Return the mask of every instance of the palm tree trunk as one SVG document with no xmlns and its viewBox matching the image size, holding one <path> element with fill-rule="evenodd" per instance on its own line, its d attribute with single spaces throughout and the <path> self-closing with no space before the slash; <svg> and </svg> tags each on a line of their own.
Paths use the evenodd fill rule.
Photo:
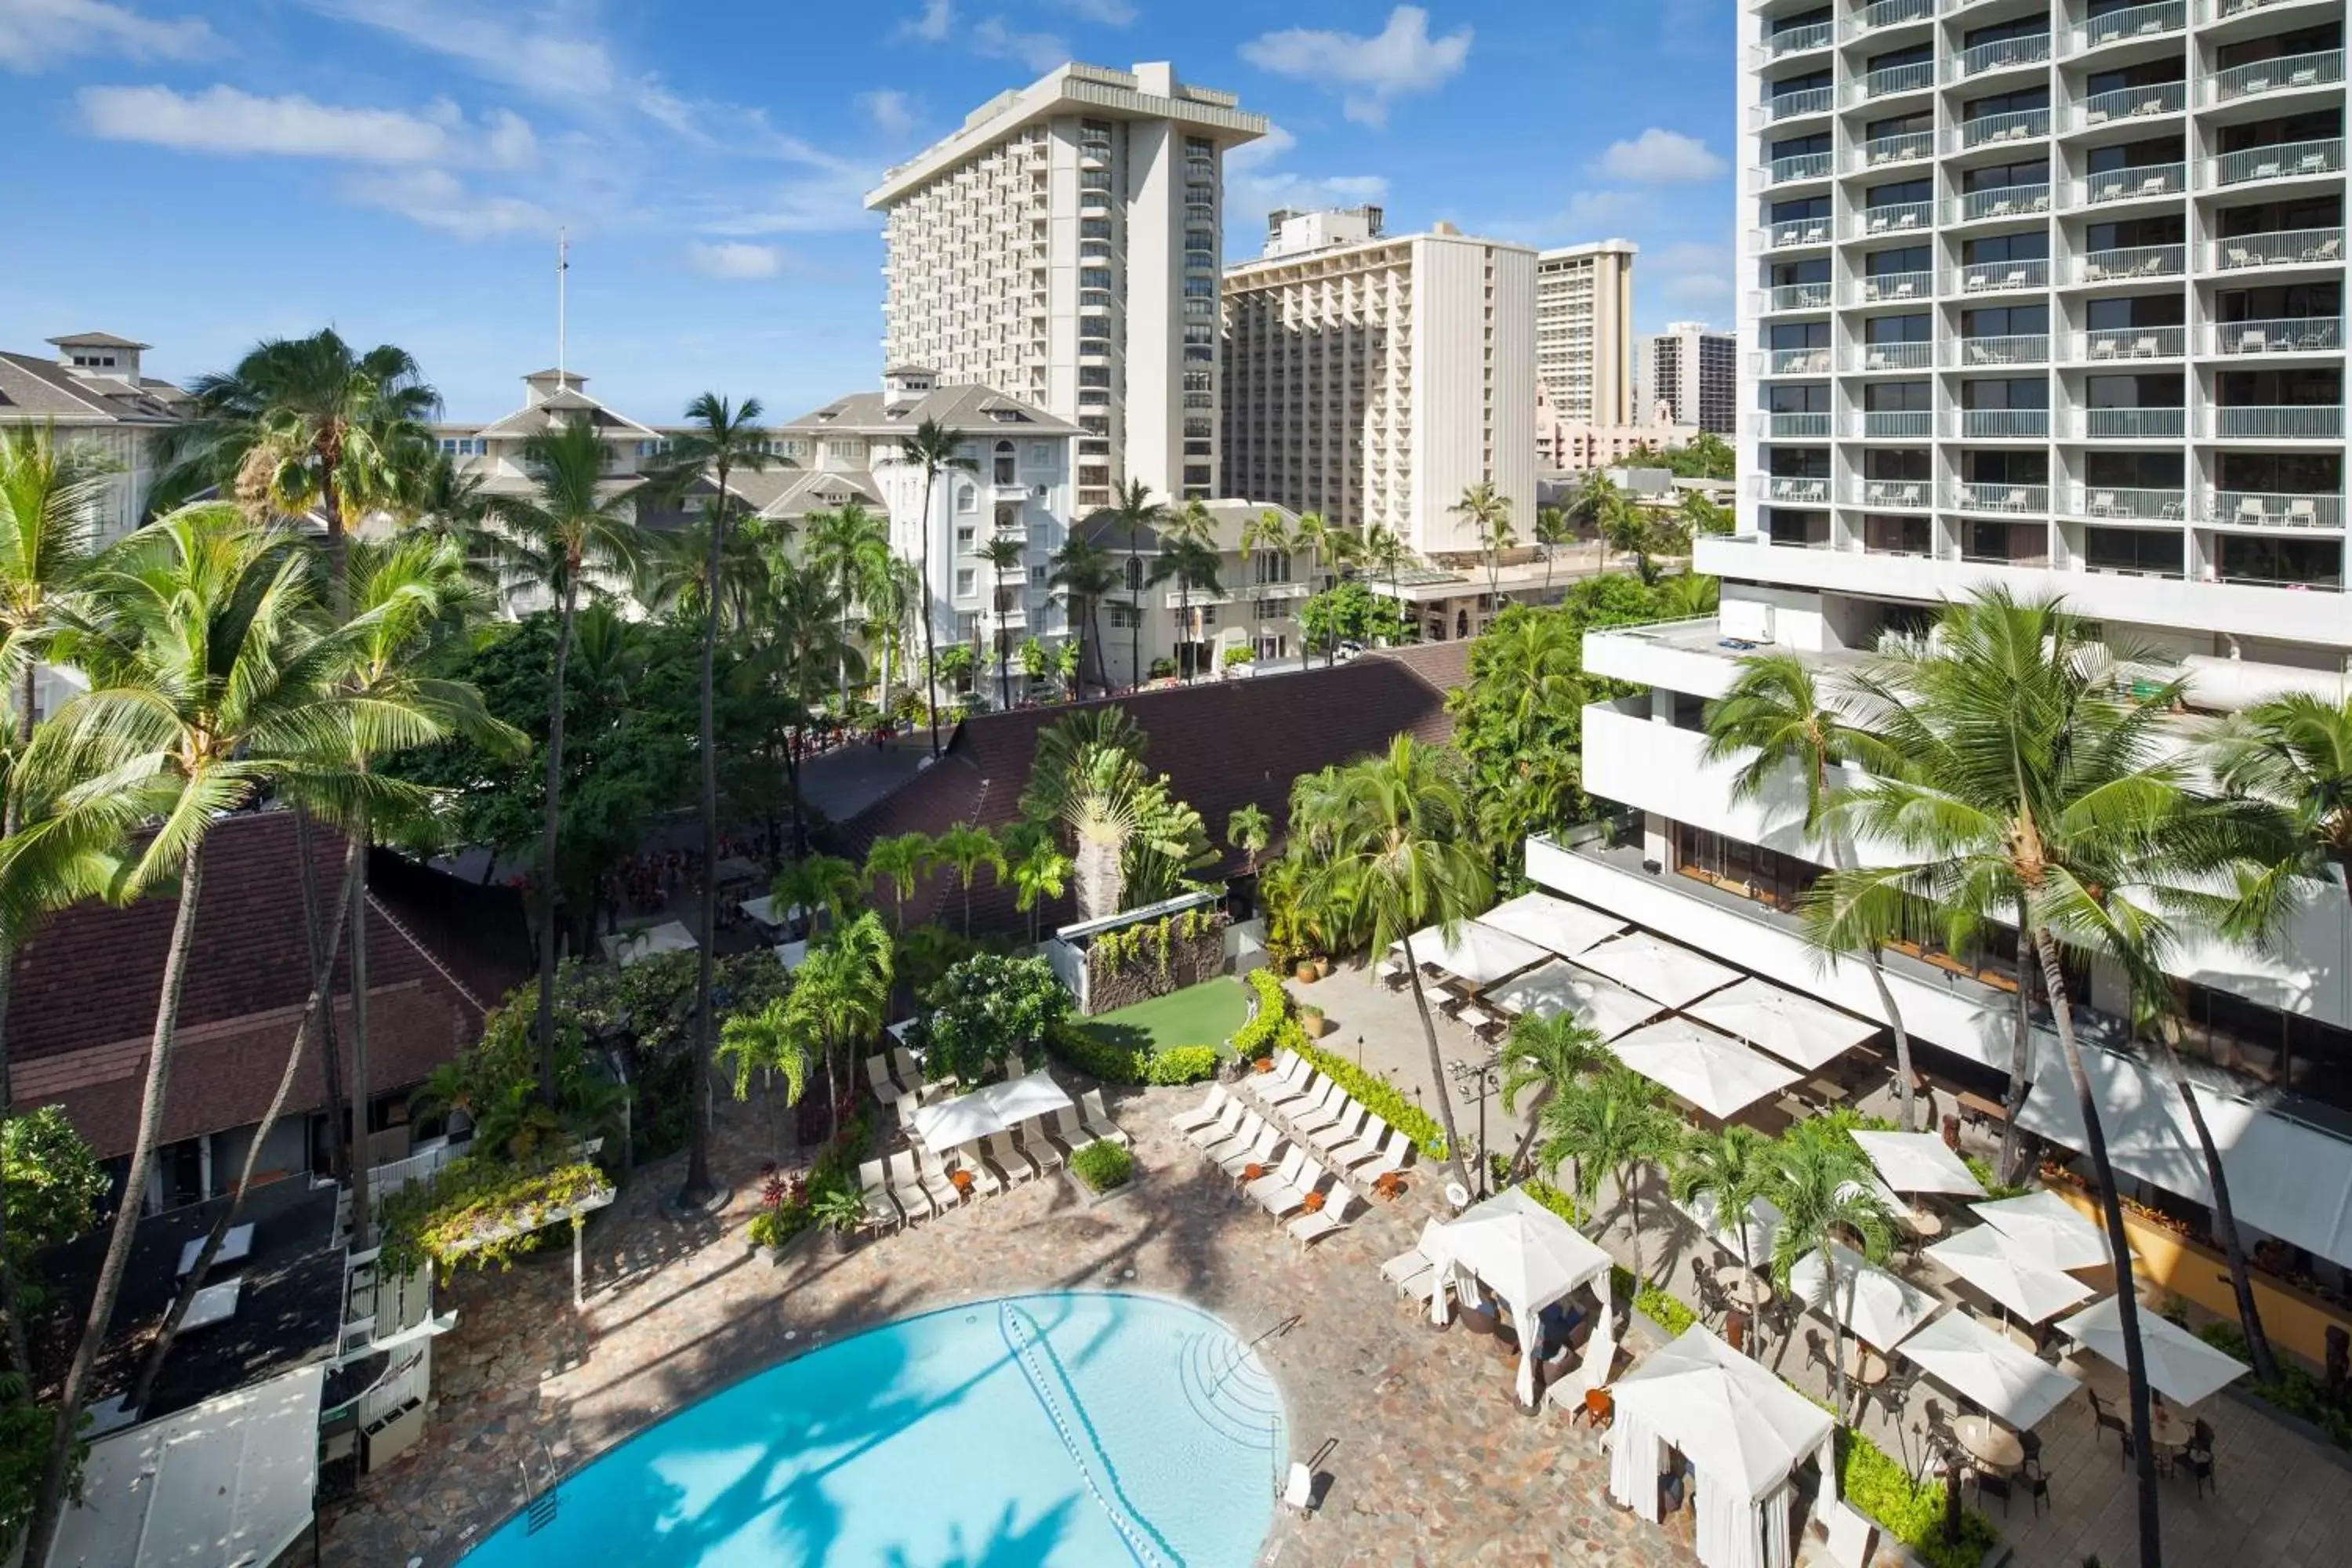
<svg viewBox="0 0 2352 1568">
<path fill-rule="evenodd" d="M 368 984 L 367 959 L 368 835 L 362 830 L 352 832 L 347 852 L 351 858 L 346 870 L 351 949 L 352 1083 L 352 1127 L 358 1155 L 352 1162 L 351 1218 L 354 1245 L 363 1249 L 373 1244 L 373 1224 L 368 1173 L 372 1163 L 370 1147 L 370 1082 L 367 1008 Z M 327 1085 L 330 1107 L 339 1107 L 331 1083 Z M 355 771 L 365 772 L 365 758 L 354 759 Z M 339 1119 L 339 1109 L 330 1109 L 330 1121 Z"/>
<path fill-rule="evenodd" d="M 205 842 L 198 837 L 187 852 L 159 995 L 137 1132 L 125 1182 L 82 1331 L 60 1387 L 52 1432 L 25 1540 L 24 1563 L 47 1563 L 64 1506 L 67 1472 L 79 1436 L 82 1405 L 119 1297 L 163 1125 L 176 1033 L 176 1020 L 202 893 Z"/>
<path fill-rule="evenodd" d="M 924 677 L 930 731 L 930 751 L 934 761 L 941 755 L 937 693 L 937 669 L 929 567 L 929 548 L 932 529 L 931 511 L 937 468 L 926 465 L 919 537 L 921 581 L 918 597 L 919 614 L 922 624 L 925 655 Z M 795 813 L 798 809 L 795 789 Z"/>
<path fill-rule="evenodd" d="M 1404 962 L 1424 1038 L 1428 1060 L 1448 1148 L 1449 1161 L 1457 1181 L 1468 1191 L 1467 1167 L 1463 1163 L 1460 1140 L 1450 1096 L 1445 1093 L 1445 1066 L 1409 936 L 1402 937 Z"/>
<path fill-rule="evenodd" d="M 2162 1558 L 2157 1473 L 2150 1430 L 2150 1391 L 2139 1327 L 2132 1263 L 2114 1169 L 2110 1161 L 2095 1097 L 2082 1061 L 2054 939 L 2045 928 L 2032 932 L 2066 1068 L 2073 1085 L 2099 1194 L 2116 1279 L 2116 1298 L 2124 1343 L 2138 1492 L 2137 1506 L 2138 1558 L 2143 1568 L 2161 1568 Z"/>
<path fill-rule="evenodd" d="M 33 1373 L 16 1276 L 5 1247 L 7 1217 L 5 1183 L 0 1181 L 0 1319 L 5 1319 L 10 1368 L 29 1380 Z M 13 1096 L 5 1028 L 13 988 L 13 967 L 17 947 L 15 942 L 0 941 L 0 1126 L 13 1113 Z M 27 658 L 18 676 L 15 723 L 17 756 L 22 758 L 34 732 L 34 708 L 37 666 Z M 3 785 L 5 800 L 0 803 L 0 833 L 12 837 L 21 826 L 20 795 L 15 788 Z"/>
<path fill-rule="evenodd" d="M 1881 949 L 1874 942 L 1864 955 L 1866 965 L 1894 1039 L 1898 1087 L 1900 1129 L 1907 1132 L 1916 1130 L 1913 1068 L 1909 1038 L 1898 1006 L 1885 976 Z M 1840 837 L 1831 835 L 1830 847 L 1833 869 L 1850 870 L 1855 858 L 1851 847 Z M 1816 779 L 1826 784 L 1827 757 L 1815 758 Z"/>
<path fill-rule="evenodd" d="M 544 1105 L 554 1108 L 558 1096 L 554 1047 L 553 1014 L 557 950 L 557 908 L 556 861 L 561 817 L 564 679 L 576 606 L 576 572 L 568 574 L 562 597 L 558 640 L 554 654 L 551 683 L 548 757 L 544 778 L 545 798 L 541 856 L 539 988 L 536 1001 L 534 1028 L 538 1059 L 538 1095 Z"/>
<path fill-rule="evenodd" d="M 698 1209 L 716 1193 L 709 1164 L 712 1111 L 710 1075 L 717 899 L 718 837 L 714 699 L 715 651 L 720 616 L 716 588 L 721 565 L 726 522 L 727 464 L 718 466 L 719 498 L 712 511 L 709 547 L 709 584 L 699 657 L 699 710 L 701 864 L 700 921 L 689 1094 L 688 1161 L 678 1200 L 681 1208 Z M 845 643 L 843 668 L 844 712 L 846 709 Z"/>
<path fill-rule="evenodd" d="M 331 1015 L 322 1024 L 322 1070 L 329 1110 L 326 1121 L 329 1174 L 333 1181 L 349 1181 L 352 1175 L 349 1133 L 342 1121 L 341 1109 L 345 1102 L 341 1048 Z M 294 808 L 298 886 L 304 916 L 307 958 L 314 967 L 327 944 L 329 921 L 319 889 L 313 852 L 312 822 L 307 811 L 298 804 Z"/>
<path fill-rule="evenodd" d="M 2189 1118 L 2201 1152 L 2214 1213 L 2214 1225 L 2226 1256 L 2233 1294 L 2257 1382 L 2274 1383 L 2279 1375 L 2276 1360 L 2263 1327 L 2252 1290 L 2247 1258 L 2236 1221 L 2223 1163 L 2178 1051 L 2178 1021 L 2168 1016 L 2160 1020 L 2156 1042 L 2167 1073 Z"/>
<path fill-rule="evenodd" d="M 2016 1184 L 2021 1173 L 2021 1131 L 2019 1117 L 2031 1084 L 2030 1031 L 2032 991 L 2040 959 L 2039 950 L 2026 935 L 2026 912 L 2021 900 L 2017 908 L 2018 952 L 2018 987 L 2009 1079 L 2004 1101 L 2004 1120 L 1999 1160 L 1999 1173 L 2003 1184 Z"/>
</svg>

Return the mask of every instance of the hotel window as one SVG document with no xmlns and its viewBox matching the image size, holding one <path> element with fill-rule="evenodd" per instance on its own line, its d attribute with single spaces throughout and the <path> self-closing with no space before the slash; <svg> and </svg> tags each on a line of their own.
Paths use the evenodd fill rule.
<svg viewBox="0 0 2352 1568">
<path fill-rule="evenodd" d="M 971 512 L 976 510 L 977 496 L 975 488 L 967 484 L 958 484 L 956 488 L 956 511 L 961 512 Z"/>
<path fill-rule="evenodd" d="M 955 574 L 954 595 L 958 597 L 968 597 L 975 592 L 975 570 L 969 568 L 958 568 Z"/>
</svg>

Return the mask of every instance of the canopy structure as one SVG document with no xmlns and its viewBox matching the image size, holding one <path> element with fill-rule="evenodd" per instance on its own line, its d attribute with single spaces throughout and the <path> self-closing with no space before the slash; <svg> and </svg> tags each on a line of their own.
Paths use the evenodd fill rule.
<svg viewBox="0 0 2352 1568">
<path fill-rule="evenodd" d="M 1761 1267 L 1769 1260 L 1778 1232 L 1786 1216 L 1769 1198 L 1759 1196 L 1750 1200 L 1747 1217 L 1744 1256 L 1741 1237 L 1723 1218 L 1717 1199 L 1712 1192 L 1700 1191 L 1686 1203 L 1675 1200 L 1675 1206 L 1725 1251 L 1744 1257 L 1750 1267 Z"/>
<path fill-rule="evenodd" d="M 772 895 L 762 896 L 740 901 L 738 907 L 748 918 L 763 926 L 779 926 L 800 921 L 803 915 L 802 906 L 796 903 L 782 908 L 780 911 Z"/>
<path fill-rule="evenodd" d="M 2032 1256 L 2056 1270 L 2105 1267 L 2111 1261 L 2106 1239 L 2100 1228 L 2054 1193 L 2042 1189 L 2019 1197 L 1973 1205 L 1973 1213 Z"/>
<path fill-rule="evenodd" d="M 2079 1280 L 2021 1253 L 2002 1232 L 1987 1225 L 1963 1230 L 1926 1248 L 1924 1254 L 2030 1323 L 2038 1323 L 2091 1297 L 2093 1290 Z"/>
<path fill-rule="evenodd" d="M 1687 1006 L 1687 1013 L 1780 1058 L 1815 1071 L 1874 1036 L 1879 1027 L 1822 1003 L 1752 976 Z"/>
<path fill-rule="evenodd" d="M 1684 1007 L 1702 996 L 1726 987 L 1740 978 L 1737 972 L 1692 951 L 1638 931 L 1601 943 L 1578 956 L 1578 963 L 1671 1008 Z"/>
<path fill-rule="evenodd" d="M 777 944 L 772 951 L 787 973 L 793 973 L 806 961 L 810 947 L 809 941 L 802 940 Z"/>
<path fill-rule="evenodd" d="M 2164 1395 L 2183 1405 L 2196 1405 L 2252 1369 L 2168 1320 L 2144 1308 L 2137 1315 L 2147 1379 Z M 2056 1323 L 2056 1328 L 2078 1344 L 2121 1368 L 2125 1363 L 2126 1350 L 2117 1300 L 2111 1295 Z"/>
<path fill-rule="evenodd" d="M 1572 957 L 1627 928 L 1626 922 L 1612 916 L 1540 892 L 1530 892 L 1506 902 L 1478 917 L 1478 921 L 1535 943 L 1563 957 Z"/>
<path fill-rule="evenodd" d="M 1048 1072 L 1042 1070 L 987 1086 L 968 1094 L 934 1102 L 915 1111 L 909 1130 L 930 1149 L 940 1152 L 1013 1127 L 1029 1119 L 1072 1107 L 1073 1101 Z"/>
<path fill-rule="evenodd" d="M 1809 1307 L 1821 1311 L 1876 1350 L 1890 1351 L 1943 1308 L 1944 1303 L 1890 1271 L 1873 1265 L 1847 1247 L 1832 1243 L 1829 1262 L 1819 1250 L 1809 1252 L 1792 1270 L 1789 1285 L 1793 1295 Z"/>
<path fill-rule="evenodd" d="M 1442 970 L 1474 987 L 1482 988 L 1534 965 L 1550 956 L 1543 948 L 1512 933 L 1474 921 L 1463 923 L 1452 942 L 1444 940 L 1440 928 L 1433 926 L 1414 932 L 1410 940 L 1412 959 L 1418 963 L 1434 963 Z"/>
<path fill-rule="evenodd" d="M 609 932 L 602 939 L 606 953 L 616 964 L 625 967 L 646 957 L 659 953 L 694 950 L 698 944 L 693 935 L 682 922 L 670 921 L 634 932 Z"/>
<path fill-rule="evenodd" d="M 1984 1189 L 1962 1160 L 1934 1133 L 1857 1130 L 1851 1134 L 1892 1192 L 1917 1194 L 1952 1194 L 1982 1196 Z"/>
<path fill-rule="evenodd" d="M 2021 1430 L 2036 1425 L 2081 1386 L 2072 1379 L 1964 1312 L 1951 1311 L 1933 1319 L 1902 1342 L 1898 1352 L 1960 1396 L 1971 1401 L 1991 1415 Z"/>
<path fill-rule="evenodd" d="M 1522 1404 L 1532 1405 L 1536 1397 L 1534 1334 L 1529 1331 L 1538 1312 L 1588 1283 L 1602 1281 L 1599 1291 L 1605 1304 L 1611 1258 L 1605 1251 L 1520 1189 L 1513 1187 L 1478 1204 L 1436 1231 L 1433 1239 L 1444 1248 L 1440 1264 L 1470 1274 L 1509 1306 L 1522 1335 L 1518 1390 Z M 1433 1319 L 1441 1324 L 1448 1321 L 1447 1290 L 1433 1293 Z"/>
<path fill-rule="evenodd" d="M 1722 1119 L 1798 1081 L 1802 1075 L 1727 1037 L 1683 1019 L 1670 1018 L 1619 1038 L 1610 1047 L 1626 1066 L 1652 1079 L 1709 1115 Z"/>
<path fill-rule="evenodd" d="M 324 1366 L 316 1363 L 93 1442 L 84 1470 L 82 1500 L 62 1517 L 47 1568 L 132 1568 L 168 1563 L 244 1565 L 275 1563 L 312 1523 Z"/>
<path fill-rule="evenodd" d="M 1557 958 L 1508 981 L 1492 992 L 1487 999 L 1507 1012 L 1549 1017 L 1566 1010 L 1610 1040 L 1632 1030 L 1659 1015 L 1659 1005 L 1612 982 L 1582 972 Z"/>
<path fill-rule="evenodd" d="M 1654 1522 L 1658 1515 L 1658 1477 L 1665 1447 L 1678 1447 L 1696 1473 L 1696 1557 L 1711 1568 L 1786 1568 L 1792 1561 L 1789 1531 L 1791 1474 L 1808 1458 L 1819 1453 L 1825 1471 L 1835 1470 L 1829 1447 L 1835 1427 L 1832 1418 L 1754 1361 L 1727 1347 L 1702 1326 L 1694 1326 L 1615 1383 L 1610 1488 L 1612 1497 Z"/>
</svg>

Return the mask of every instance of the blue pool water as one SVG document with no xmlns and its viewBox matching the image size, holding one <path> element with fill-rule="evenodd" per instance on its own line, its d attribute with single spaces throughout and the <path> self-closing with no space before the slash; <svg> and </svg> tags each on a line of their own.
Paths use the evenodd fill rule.
<svg viewBox="0 0 2352 1568">
<path fill-rule="evenodd" d="M 562 1482 L 553 1518 L 540 1528 L 518 1514 L 466 1556 L 464 1568 L 766 1568 L 789 1563 L 979 1568 L 1076 1563 L 1089 1568 L 1245 1568 L 1262 1544 L 1289 1449 L 1278 1392 L 1262 1363 L 1219 1320 L 1177 1301 L 1124 1293 L 1050 1293 L 963 1305 L 900 1321 L 812 1352 L 739 1383 L 636 1436 Z"/>
</svg>

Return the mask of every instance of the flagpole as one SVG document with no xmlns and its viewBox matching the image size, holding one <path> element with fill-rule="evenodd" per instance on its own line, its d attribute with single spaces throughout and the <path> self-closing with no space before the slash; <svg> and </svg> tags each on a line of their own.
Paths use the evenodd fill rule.
<svg viewBox="0 0 2352 1568">
<path fill-rule="evenodd" d="M 559 228 L 559 257 L 557 268 L 558 295 L 558 336 L 556 363 L 560 386 L 564 384 L 566 316 L 566 289 L 568 268 L 568 230 Z"/>
</svg>

